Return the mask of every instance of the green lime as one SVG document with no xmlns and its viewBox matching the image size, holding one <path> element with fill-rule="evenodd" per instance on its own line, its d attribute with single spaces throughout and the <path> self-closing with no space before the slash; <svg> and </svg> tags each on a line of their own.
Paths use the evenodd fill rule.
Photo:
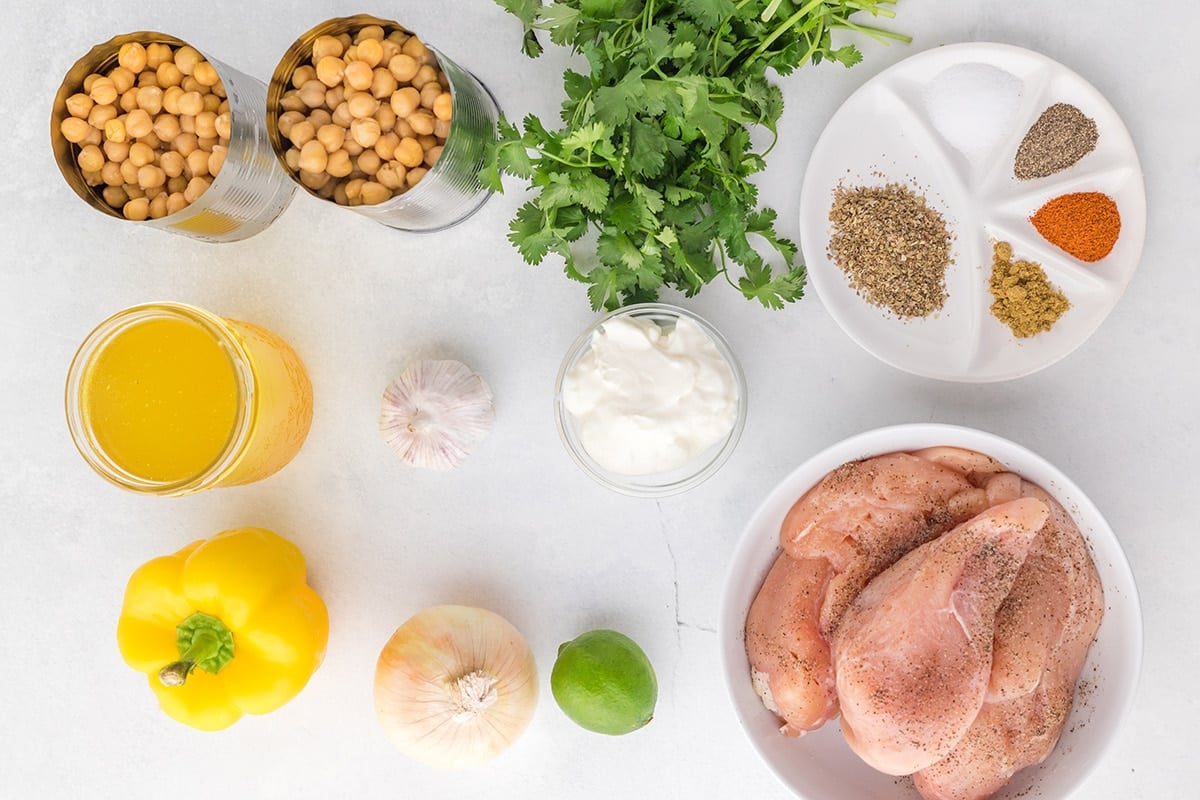
<svg viewBox="0 0 1200 800">
<path fill-rule="evenodd" d="M 551 676 L 551 689 L 556 702 L 568 717 L 581 726 L 592 731 L 612 735 L 627 734 L 644 726 L 651 720 L 657 698 L 657 683 L 653 667 L 643 650 L 630 638 L 616 631 L 600 629 L 588 632 L 560 646 Z"/>
</svg>

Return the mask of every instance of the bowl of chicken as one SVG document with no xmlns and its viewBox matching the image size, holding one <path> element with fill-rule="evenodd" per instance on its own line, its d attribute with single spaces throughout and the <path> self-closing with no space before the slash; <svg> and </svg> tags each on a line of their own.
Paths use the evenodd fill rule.
<svg viewBox="0 0 1200 800">
<path fill-rule="evenodd" d="M 872 430 L 835 444 L 804 462 L 771 492 L 751 518 L 733 555 L 722 596 L 719 632 L 727 688 L 740 723 L 765 764 L 798 796 L 815 800 L 964 800 L 1066 797 L 1084 782 L 1108 749 L 1132 704 L 1142 658 L 1142 621 L 1136 586 L 1119 542 L 1097 507 L 1057 468 L 1027 448 L 984 431 L 947 425 L 913 424 Z"/>
</svg>

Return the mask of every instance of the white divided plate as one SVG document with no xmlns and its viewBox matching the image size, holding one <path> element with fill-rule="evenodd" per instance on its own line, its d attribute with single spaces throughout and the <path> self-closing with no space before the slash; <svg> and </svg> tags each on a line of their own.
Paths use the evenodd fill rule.
<svg viewBox="0 0 1200 800">
<path fill-rule="evenodd" d="M 970 43 L 935 48 L 900 62 L 864 84 L 836 112 L 813 149 L 803 184 L 800 207 L 801 242 L 812 283 L 828 310 L 848 335 L 876 357 L 902 370 L 935 379 L 975 382 L 1000 381 L 1025 376 L 1058 361 L 1083 343 L 1114 308 L 1139 263 L 1145 232 L 1145 198 L 1143 178 L 1134 145 L 1121 119 L 1101 94 L 1077 74 L 1043 55 L 1006 44 Z M 891 182 L 907 184 L 943 215 L 953 236 L 952 263 L 946 273 L 947 301 L 942 309 L 929 317 L 905 320 L 860 298 L 828 254 L 831 200 L 838 185 L 879 185 Z M 1020 340 L 991 313 L 988 287 L 994 240 L 1012 243 L 1015 258 L 1036 261 L 1072 305 L 1050 331 Z M 1066 193 L 1100 191 L 1115 200 L 1121 216 L 1121 233 L 1110 255 L 1088 265 L 1046 241 L 1028 219 L 1049 200 Z M 1069 168 L 1045 178 L 1021 181 L 1013 176 L 1014 155 L 1025 134 L 1046 108 L 1059 102 L 1072 104 L 1097 123 L 1097 148 Z M 972 80 L 982 81 L 999 76 L 1018 90 L 1011 108 L 984 103 Z M 994 122 L 977 135 L 969 135 L 972 116 Z"/>
</svg>

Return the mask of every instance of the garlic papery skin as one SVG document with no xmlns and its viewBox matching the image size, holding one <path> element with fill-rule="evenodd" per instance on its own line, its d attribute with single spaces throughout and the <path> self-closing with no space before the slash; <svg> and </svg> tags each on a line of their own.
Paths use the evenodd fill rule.
<svg viewBox="0 0 1200 800">
<path fill-rule="evenodd" d="M 381 652 L 376 669 L 374 691 L 376 713 L 387 736 L 402 753 L 427 764 L 445 768 L 464 768 L 484 763 L 507 749 L 526 730 L 536 708 L 538 685 L 535 660 L 522 634 L 504 618 L 486 609 L 453 605 L 432 607 L 413 616 L 397 629 Z"/>
<path fill-rule="evenodd" d="M 452 469 L 462 463 L 478 441 L 490 431 L 495 416 L 492 392 L 484 380 L 461 362 L 450 360 L 423 360 L 411 363 L 384 391 L 380 423 L 380 429 L 386 442 L 408 463 L 419 467 L 441 471 Z"/>
</svg>

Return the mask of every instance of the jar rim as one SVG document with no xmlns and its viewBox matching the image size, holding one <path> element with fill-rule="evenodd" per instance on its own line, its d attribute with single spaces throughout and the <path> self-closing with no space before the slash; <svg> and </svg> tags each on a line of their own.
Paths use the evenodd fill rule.
<svg viewBox="0 0 1200 800">
<path fill-rule="evenodd" d="M 181 303 L 164 301 L 140 304 L 123 309 L 104 320 L 91 331 L 77 350 L 69 367 L 65 390 L 65 406 L 70 435 L 78 452 L 97 474 L 121 488 L 139 493 L 172 496 L 184 495 L 215 487 L 239 463 L 251 436 L 258 396 L 252 361 L 243 343 L 224 319 L 201 308 Z M 235 419 L 228 439 L 216 458 L 195 475 L 171 481 L 159 481 L 139 476 L 117 464 L 97 441 L 83 401 L 89 375 L 96 358 L 115 337 L 135 326 L 153 319 L 183 320 L 197 325 L 209 333 L 227 358 L 236 382 L 237 400 Z"/>
</svg>

